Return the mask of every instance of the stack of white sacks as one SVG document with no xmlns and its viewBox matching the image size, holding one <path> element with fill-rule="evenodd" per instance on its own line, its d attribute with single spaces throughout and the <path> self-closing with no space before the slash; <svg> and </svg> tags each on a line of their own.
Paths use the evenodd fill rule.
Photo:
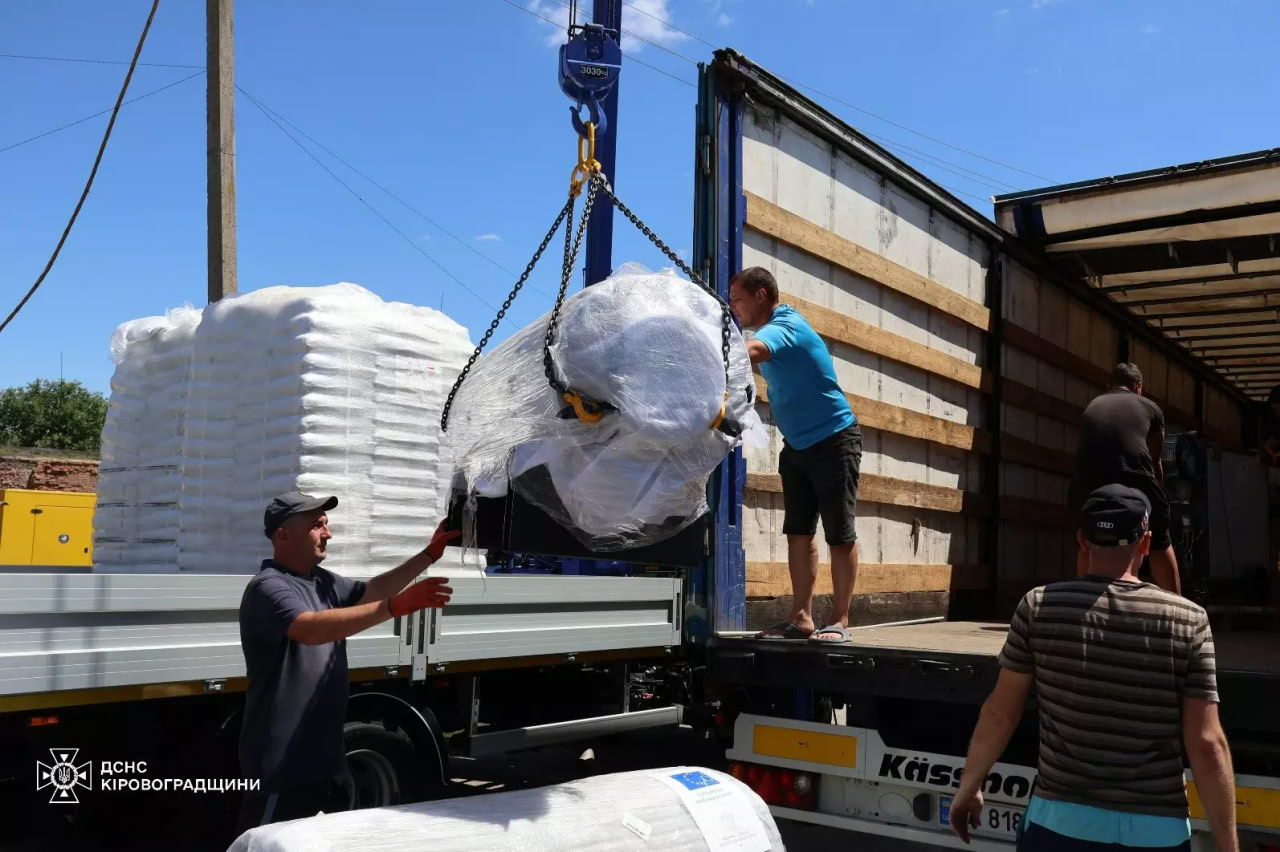
<svg viewBox="0 0 1280 852">
<path fill-rule="evenodd" d="M 189 365 L 181 426 L 181 463 L 175 558 L 168 570 L 226 573 L 251 573 L 270 550 L 262 531 L 262 511 L 274 495 L 291 490 L 339 497 L 339 507 L 329 514 L 333 539 L 325 565 L 352 576 L 369 576 L 394 566 L 423 546 L 446 509 L 452 462 L 439 439 L 439 416 L 446 395 L 472 348 L 466 330 L 437 310 L 389 302 L 352 283 L 313 288 L 274 287 L 243 294 L 208 306 L 189 338 Z M 457 549 L 450 549 L 439 569 L 458 564 Z M 122 397 L 121 409 L 140 404 Z"/>
<path fill-rule="evenodd" d="M 110 352 L 116 367 L 111 382 L 111 396 L 103 432 L 97 507 L 94 516 L 94 563 L 97 570 L 139 572 L 176 570 L 178 550 L 179 504 L 182 480 L 183 431 L 192 337 L 202 314 L 189 306 L 168 311 L 167 315 L 143 318 L 120 325 L 112 336 Z"/>
</svg>

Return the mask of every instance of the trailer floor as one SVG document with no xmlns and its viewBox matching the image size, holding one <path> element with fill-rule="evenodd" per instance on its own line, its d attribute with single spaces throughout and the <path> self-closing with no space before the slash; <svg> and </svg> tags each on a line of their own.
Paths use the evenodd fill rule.
<svg viewBox="0 0 1280 852">
<path fill-rule="evenodd" d="M 721 638 L 712 642 L 709 652 L 714 679 L 728 683 L 898 697 L 977 703 L 985 700 L 998 675 L 997 658 L 1007 636 L 1008 622 L 941 622 L 864 627 L 851 630 L 851 642 L 835 645 L 798 641 L 746 638 Z M 1280 720 L 1264 721 L 1270 714 L 1260 711 L 1272 702 L 1256 700 L 1274 688 L 1280 673 L 1280 634 L 1260 631 L 1224 632 L 1214 638 L 1223 716 L 1235 718 L 1252 730 L 1280 728 Z"/>
</svg>

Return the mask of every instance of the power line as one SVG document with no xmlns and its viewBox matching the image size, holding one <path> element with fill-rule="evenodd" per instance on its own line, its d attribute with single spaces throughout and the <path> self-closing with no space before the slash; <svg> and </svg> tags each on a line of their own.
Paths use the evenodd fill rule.
<svg viewBox="0 0 1280 852">
<path fill-rule="evenodd" d="M 72 122 L 11 144 L 0 149 L 0 153 L 5 152 L 37 140 L 70 128 L 112 111 L 113 108 L 106 108 Z M 123 102 L 120 106 L 130 105 L 146 98 L 164 91 L 203 74 L 203 69 L 190 75 L 148 92 Z"/>
<path fill-rule="evenodd" d="M 414 240 L 401 230 L 330 168 L 309 149 L 304 145 L 261 103 L 244 89 L 240 88 L 241 93 L 256 107 L 291 141 L 305 153 L 332 178 L 410 246 L 443 272 L 447 276 L 487 307 L 496 312 L 499 310 L 482 297 L 428 253 Z"/>
<path fill-rule="evenodd" d="M 441 224 L 339 155 L 275 110 L 237 84 L 236 88 L 247 97 L 257 102 L 259 108 L 264 109 L 314 145 L 358 176 L 425 221 L 502 272 L 514 278 L 518 275 Z M 528 286 L 547 298 L 552 296 L 529 282 Z"/>
<path fill-rule="evenodd" d="M 654 20 L 664 24 L 672 29 L 696 40 L 714 49 L 719 49 L 716 45 L 691 32 L 681 29 L 672 22 L 663 19 L 639 7 L 632 3 L 623 0 L 623 5 L 628 7 Z"/>
<path fill-rule="evenodd" d="M 696 88 L 696 83 L 691 82 L 667 71 L 637 58 L 633 55 L 623 51 L 623 55 L 629 60 L 692 88 Z M 559 23 L 519 4 L 510 0 L 502 0 L 505 4 L 559 28 Z"/>
<path fill-rule="evenodd" d="M 0 58 L 72 63 L 115 65 L 128 65 L 132 64 L 138 67 L 158 67 L 180 69 L 194 69 L 205 70 L 205 65 L 174 64 L 142 62 L 132 63 L 122 61 L 64 57 L 0 53 Z"/>
<path fill-rule="evenodd" d="M 780 78 L 798 87 L 806 89 L 819 95 L 927 140 L 1016 172 L 1052 183 L 1053 179 L 1016 167 L 934 137 L 889 119 L 794 79 L 778 74 Z M 708 46 L 717 49 L 715 45 L 695 34 L 678 27 L 673 23 L 640 8 L 633 3 L 622 0 L 624 5 Z M 676 55 L 680 54 L 642 38 L 640 39 Z"/>
<path fill-rule="evenodd" d="M 106 128 L 91 170 L 81 195 L 61 236 L 51 256 L 36 281 L 6 318 L 0 325 L 0 333 L 4 330 L 39 288 L 52 268 L 63 247 L 91 189 L 120 109 L 158 6 L 159 0 L 154 0 L 140 36 L 110 119 Z"/>
<path fill-rule="evenodd" d="M 960 177 L 980 183 L 994 189 L 1006 188 L 1016 190 L 1020 187 L 967 168 L 958 164 L 875 134 L 866 133 L 866 135 L 882 142 L 913 153 L 928 163 Z M 692 58 L 632 31 L 619 27 L 622 33 L 696 66 L 700 63 Z M 709 45 L 710 43 L 644 10 L 627 3 L 626 5 L 670 27 L 674 30 Z M 552 0 L 565 8 L 569 8 L 568 4 L 561 0 Z M 803 85 L 793 81 L 794 85 Z"/>
</svg>

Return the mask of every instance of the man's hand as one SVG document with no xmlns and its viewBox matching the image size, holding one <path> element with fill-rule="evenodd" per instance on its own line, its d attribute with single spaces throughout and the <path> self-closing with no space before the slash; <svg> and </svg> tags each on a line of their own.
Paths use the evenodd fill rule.
<svg viewBox="0 0 1280 852">
<path fill-rule="evenodd" d="M 970 828 L 980 828 L 984 799 L 979 788 L 968 789 L 968 785 L 962 783 L 951 804 L 950 809 L 949 822 L 956 835 L 966 844 L 970 842 L 969 834 Z"/>
<path fill-rule="evenodd" d="M 451 598 L 452 589 L 445 584 L 449 581 L 445 578 L 431 577 L 415 583 L 388 599 L 388 609 L 392 616 L 400 616 L 426 608 L 442 608 Z"/>
<path fill-rule="evenodd" d="M 461 531 L 456 530 L 450 531 L 446 529 L 447 520 L 442 520 L 435 531 L 431 540 L 426 549 L 426 553 L 434 563 L 440 560 L 448 543 L 461 536 Z"/>
</svg>

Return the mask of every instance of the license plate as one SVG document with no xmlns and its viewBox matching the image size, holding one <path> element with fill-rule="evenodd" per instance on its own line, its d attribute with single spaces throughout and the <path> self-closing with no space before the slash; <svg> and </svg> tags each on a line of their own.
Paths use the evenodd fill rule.
<svg viewBox="0 0 1280 852">
<path fill-rule="evenodd" d="M 983 806 L 979 828 L 970 830 L 975 834 L 1014 838 L 1023 818 L 1024 809 L 996 804 Z M 944 826 L 949 826 L 951 805 L 954 797 L 944 796 L 940 798 L 939 821 Z"/>
</svg>

